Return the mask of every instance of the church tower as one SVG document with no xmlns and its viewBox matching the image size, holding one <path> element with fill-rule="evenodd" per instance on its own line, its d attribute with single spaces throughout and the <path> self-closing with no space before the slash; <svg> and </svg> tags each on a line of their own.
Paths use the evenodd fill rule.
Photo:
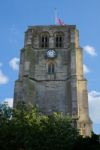
<svg viewBox="0 0 100 150">
<path fill-rule="evenodd" d="M 62 26 L 54 25 L 48 26 L 29 26 L 25 34 L 25 38 L 24 47 L 21 51 L 20 59 L 19 78 L 15 83 L 14 98 L 14 107 L 18 101 L 25 101 L 25 103 L 33 104 L 39 108 L 39 111 L 45 114 L 50 114 L 53 112 L 60 112 L 64 114 L 68 114 L 72 116 L 76 120 L 77 124 L 77 128 L 80 129 L 80 133 L 84 136 L 91 136 L 91 121 L 89 117 L 88 106 L 87 82 L 83 75 L 83 70 L 82 49 L 79 45 L 79 33 L 75 25 L 66 25 Z"/>
</svg>

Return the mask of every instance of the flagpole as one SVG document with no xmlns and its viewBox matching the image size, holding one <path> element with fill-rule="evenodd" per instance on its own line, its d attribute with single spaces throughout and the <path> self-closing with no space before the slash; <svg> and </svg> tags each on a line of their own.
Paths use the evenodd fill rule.
<svg viewBox="0 0 100 150">
<path fill-rule="evenodd" d="M 58 13 L 57 12 L 57 8 L 55 8 L 54 11 L 54 13 L 55 25 L 57 24 L 57 17 Z"/>
</svg>

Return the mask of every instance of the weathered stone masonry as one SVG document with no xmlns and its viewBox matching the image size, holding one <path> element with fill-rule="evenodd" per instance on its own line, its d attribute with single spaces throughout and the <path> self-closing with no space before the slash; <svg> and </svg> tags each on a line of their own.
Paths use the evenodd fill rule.
<svg viewBox="0 0 100 150">
<path fill-rule="evenodd" d="M 77 120 L 77 126 L 80 130 L 80 133 L 85 136 L 90 136 L 92 127 L 91 126 L 91 121 L 89 117 L 88 106 L 87 82 L 83 75 L 83 70 L 82 49 L 79 45 L 79 33 L 75 25 L 70 25 L 60 26 L 53 25 L 49 26 L 30 26 L 25 33 L 25 40 L 24 47 L 21 51 L 20 60 L 19 79 L 15 82 L 14 99 L 14 107 L 18 101 L 24 101 L 31 104 L 36 105 L 42 113 L 50 114 L 55 111 L 61 112 L 64 114 L 68 114 Z"/>
</svg>

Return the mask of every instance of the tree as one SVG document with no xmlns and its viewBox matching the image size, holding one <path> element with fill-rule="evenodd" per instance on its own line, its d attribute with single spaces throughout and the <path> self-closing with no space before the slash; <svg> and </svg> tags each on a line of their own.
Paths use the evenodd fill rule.
<svg viewBox="0 0 100 150">
<path fill-rule="evenodd" d="M 73 150 L 77 149 L 82 150 L 100 150 L 100 139 L 99 135 L 97 135 L 93 133 L 92 132 L 92 137 L 91 138 L 89 137 L 83 138 L 81 135 L 77 140 L 77 141 L 74 146 L 73 149 Z"/>
<path fill-rule="evenodd" d="M 7 105 L 6 108 L 3 104 L 0 108 L 0 150 L 51 150 L 73 150 L 77 149 L 82 150 L 88 150 L 100 150 L 100 140 L 98 135 L 93 134 L 91 138 L 90 137 L 84 138 L 83 137 L 79 135 L 78 131 L 72 126 L 72 120 L 69 116 L 65 116 L 60 113 L 56 113 L 56 112 L 49 116 L 41 114 L 35 107 L 29 106 L 27 107 L 25 103 L 20 101 L 16 107 L 17 108 L 11 109 L 10 108 L 10 112 Z M 4 115 L 6 114 L 11 114 L 9 115 Z"/>
<path fill-rule="evenodd" d="M 2 103 L 4 104 L 0 104 L 0 118 L 1 116 L 6 118 L 9 119 L 10 119 L 10 118 L 12 114 L 12 108 L 8 106 L 8 103 L 6 102 Z"/>
<path fill-rule="evenodd" d="M 77 140 L 78 134 L 77 130 L 72 127 L 71 124 L 72 120 L 67 116 L 63 116 L 63 115 L 59 113 L 55 113 L 50 116 L 42 115 L 40 114 L 36 108 L 32 107 L 25 107 L 27 106 L 23 103 L 21 103 L 17 105 L 16 109 L 13 109 L 12 112 L 12 119 L 6 119 L 6 121 L 2 123 L 2 124 L 0 127 L 0 149 L 3 150 L 9 150 L 7 149 L 14 150 L 41 150 L 65 150 L 63 149 L 71 150 Z"/>
</svg>

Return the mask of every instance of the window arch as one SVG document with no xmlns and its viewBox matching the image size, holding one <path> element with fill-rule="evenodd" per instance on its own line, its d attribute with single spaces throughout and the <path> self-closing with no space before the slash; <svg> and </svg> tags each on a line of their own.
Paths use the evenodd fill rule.
<svg viewBox="0 0 100 150">
<path fill-rule="evenodd" d="M 49 46 L 49 33 L 47 32 L 45 32 L 41 34 L 40 41 L 40 47 L 44 48 L 48 48 Z"/>
<path fill-rule="evenodd" d="M 55 47 L 58 48 L 62 48 L 63 46 L 64 34 L 61 32 L 57 32 L 59 33 L 55 33 Z"/>
<path fill-rule="evenodd" d="M 55 72 L 55 67 L 54 63 L 50 63 L 49 65 L 48 63 L 48 74 L 54 74 Z"/>
</svg>

